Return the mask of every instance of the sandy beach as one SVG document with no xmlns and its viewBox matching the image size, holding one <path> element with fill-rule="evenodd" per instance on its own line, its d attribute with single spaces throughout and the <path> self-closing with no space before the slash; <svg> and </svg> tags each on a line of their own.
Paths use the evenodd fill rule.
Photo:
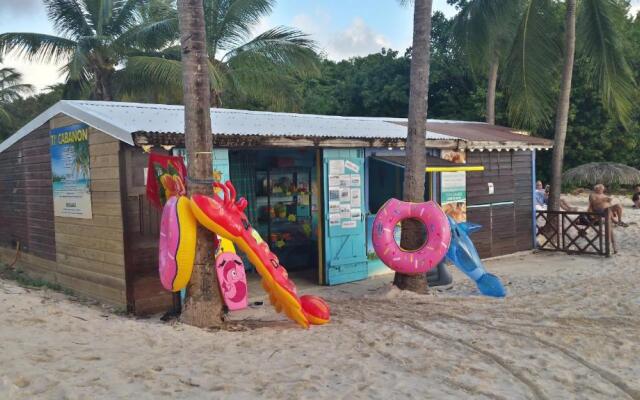
<svg viewBox="0 0 640 400">
<path fill-rule="evenodd" d="M 467 398 L 484 399 L 640 399 L 640 245 L 640 210 L 632 210 L 628 199 L 622 199 L 629 228 L 615 228 L 619 254 L 609 258 L 546 253 L 520 254 L 487 262 L 487 268 L 506 282 L 509 296 L 502 300 L 479 297 L 473 284 L 456 272 L 454 288 L 422 295 L 400 292 L 389 285 L 393 275 L 385 275 L 364 282 L 330 288 L 314 287 L 312 291 L 326 297 L 332 308 L 332 323 L 305 331 L 278 315 L 267 304 L 233 316 L 234 320 L 245 320 L 246 329 L 238 331 L 204 331 L 174 321 L 163 322 L 157 317 L 141 319 L 118 315 L 99 305 L 90 305 L 53 291 L 20 287 L 14 282 L 0 279 L 0 399 L 254 399 Z M 568 196 L 569 202 L 586 209 L 586 196 Z M 262 300 L 263 293 L 254 289 L 251 300 Z"/>
</svg>

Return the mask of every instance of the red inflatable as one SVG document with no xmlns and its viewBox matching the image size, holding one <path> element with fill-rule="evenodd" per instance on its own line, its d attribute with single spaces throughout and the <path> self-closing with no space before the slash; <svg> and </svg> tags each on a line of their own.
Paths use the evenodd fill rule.
<svg viewBox="0 0 640 400">
<path fill-rule="evenodd" d="M 286 315 L 304 328 L 308 328 L 311 323 L 317 325 L 327 323 L 330 319 L 328 306 L 323 300 L 315 297 L 303 302 L 298 296 L 295 284 L 288 277 L 287 271 L 280 263 L 277 257 L 269 248 L 267 244 L 251 226 L 244 212 L 247 205 L 246 199 L 242 198 L 236 201 L 236 190 L 228 180 L 224 185 L 214 182 L 214 188 L 220 189 L 224 194 L 224 200 L 217 196 L 192 195 L 191 205 L 194 216 L 205 227 L 218 235 L 230 240 L 237 246 L 244 251 L 262 278 L 262 285 L 269 295 L 272 304 L 278 312 L 283 311 Z"/>
</svg>

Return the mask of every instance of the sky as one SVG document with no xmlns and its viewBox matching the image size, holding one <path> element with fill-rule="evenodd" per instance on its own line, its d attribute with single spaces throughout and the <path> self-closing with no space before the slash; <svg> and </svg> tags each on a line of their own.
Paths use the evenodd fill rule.
<svg viewBox="0 0 640 400">
<path fill-rule="evenodd" d="M 262 19 L 255 29 L 256 33 L 280 25 L 295 27 L 312 36 L 323 53 L 330 59 L 338 60 L 379 51 L 382 47 L 403 50 L 410 46 L 412 29 L 412 7 L 399 7 L 397 0 L 278 0 L 272 14 Z M 36 32 L 56 34 L 48 20 L 41 0 L 0 0 L 0 32 Z M 46 64 L 29 62 L 10 56 L 4 58 L 4 65 L 14 67 L 23 73 L 25 83 L 30 83 L 40 90 L 63 79 L 58 72 L 59 65 Z M 433 0 L 433 8 L 449 16 L 455 15 L 455 9 L 447 4 L 445 0 Z M 634 11 L 640 11 L 640 0 L 632 0 Z"/>
<path fill-rule="evenodd" d="M 257 33 L 279 25 L 283 25 L 297 28 L 311 35 L 317 42 L 320 48 L 329 58 L 337 60 L 379 51 L 383 47 L 405 50 L 411 44 L 412 14 L 411 7 L 400 7 L 396 0 L 278 0 L 272 14 L 262 20 L 255 29 Z M 49 22 L 41 0 L 0 0 L 0 32 L 36 32 L 55 34 L 52 26 Z M 39 90 L 62 80 L 58 73 L 59 66 L 24 61 L 12 56 L 4 58 L 4 65 L 16 68 L 23 73 L 25 83 L 33 84 Z M 443 0 L 434 0 L 434 9 L 443 11 L 448 15 L 453 15 L 456 11 Z"/>
</svg>

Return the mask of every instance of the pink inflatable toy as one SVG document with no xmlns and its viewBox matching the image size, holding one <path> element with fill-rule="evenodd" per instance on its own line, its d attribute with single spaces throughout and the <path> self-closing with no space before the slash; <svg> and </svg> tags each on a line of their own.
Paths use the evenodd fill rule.
<svg viewBox="0 0 640 400">
<path fill-rule="evenodd" d="M 248 290 L 244 266 L 239 256 L 230 252 L 222 252 L 216 259 L 216 270 L 218 279 L 225 303 L 229 310 L 233 311 L 246 308 L 248 304 Z"/>
<path fill-rule="evenodd" d="M 373 224 L 372 240 L 373 246 L 379 258 L 392 270 L 408 275 L 425 273 L 435 267 L 446 256 L 451 239 L 451 229 L 446 216 L 438 204 L 432 201 L 421 203 L 413 203 L 405 202 L 395 199 L 390 199 L 382 207 L 377 214 Z M 408 219 L 416 219 L 426 226 L 427 238 L 422 247 L 414 251 L 410 251 L 400 248 L 394 237 L 394 229 L 399 222 Z"/>
<path fill-rule="evenodd" d="M 191 211 L 189 199 L 184 196 L 170 197 L 163 208 L 160 231 L 159 250 L 159 272 L 161 283 L 165 289 L 176 292 L 186 287 L 191 277 L 195 257 L 196 239 L 196 221 Z"/>
</svg>

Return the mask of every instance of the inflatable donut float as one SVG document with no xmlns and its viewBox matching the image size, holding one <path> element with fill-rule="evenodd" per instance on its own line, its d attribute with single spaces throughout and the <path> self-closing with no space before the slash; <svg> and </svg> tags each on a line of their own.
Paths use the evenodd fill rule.
<svg viewBox="0 0 640 400">
<path fill-rule="evenodd" d="M 164 288 L 173 292 L 177 292 L 186 287 L 191 277 L 195 257 L 196 243 L 196 220 L 192 213 L 189 199 L 183 196 L 169 198 L 163 209 L 161 221 L 159 247 L 159 273 L 161 282 Z"/>
<path fill-rule="evenodd" d="M 378 212 L 373 224 L 372 241 L 374 249 L 381 261 L 394 271 L 404 274 L 411 275 L 422 274 L 434 268 L 446 256 L 451 240 L 451 230 L 447 217 L 438 204 L 432 201 L 421 203 L 413 203 L 405 202 L 395 199 L 389 199 Z M 424 224 L 427 234 L 427 238 L 424 244 L 418 250 L 410 251 L 401 248 L 396 241 L 394 235 L 394 230 L 397 224 L 405 219 L 415 219 Z"/>
</svg>

